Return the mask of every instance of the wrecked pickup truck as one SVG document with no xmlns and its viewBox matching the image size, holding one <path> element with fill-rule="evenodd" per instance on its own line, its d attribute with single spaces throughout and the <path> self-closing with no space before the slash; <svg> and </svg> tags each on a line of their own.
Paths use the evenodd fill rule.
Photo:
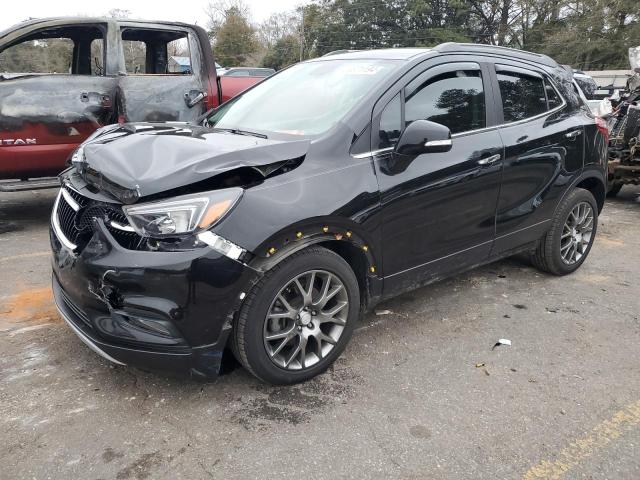
<svg viewBox="0 0 640 480">
<path fill-rule="evenodd" d="M 626 91 L 622 93 L 617 101 L 612 98 L 612 103 L 615 103 L 615 109 L 611 121 L 612 125 L 608 153 L 608 196 L 615 197 L 624 185 L 640 185 L 640 47 L 629 48 L 629 58 L 631 66 L 636 74 L 628 78 Z"/>
<path fill-rule="evenodd" d="M 238 78 L 217 76 L 214 58 L 206 32 L 200 27 L 178 23 L 137 21 L 96 18 L 60 18 L 27 21 L 0 33 L 0 191 L 12 191 L 59 186 L 57 179 L 43 178 L 56 175 L 62 171 L 71 152 L 97 129 L 108 124 L 129 122 L 190 121 L 263 79 L 259 76 Z"/>
</svg>

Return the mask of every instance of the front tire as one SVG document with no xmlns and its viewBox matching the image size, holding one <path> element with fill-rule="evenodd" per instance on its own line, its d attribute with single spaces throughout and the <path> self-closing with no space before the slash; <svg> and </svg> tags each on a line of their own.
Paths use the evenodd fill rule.
<svg viewBox="0 0 640 480">
<path fill-rule="evenodd" d="M 298 383 L 309 379 L 324 371 L 339 357 L 349 340 L 358 317 L 360 308 L 360 294 L 357 278 L 348 263 L 334 252 L 321 247 L 311 247 L 296 253 L 284 260 L 268 271 L 247 296 L 236 320 L 232 339 L 234 352 L 239 362 L 256 377 L 265 382 L 280 385 Z"/>
<path fill-rule="evenodd" d="M 565 275 L 573 272 L 579 268 L 588 256 L 596 235 L 598 218 L 598 209 L 596 201 L 591 192 L 581 188 L 576 188 L 568 194 L 558 207 L 554 216 L 551 228 L 542 238 L 532 258 L 533 265 L 543 271 L 556 275 Z"/>
</svg>

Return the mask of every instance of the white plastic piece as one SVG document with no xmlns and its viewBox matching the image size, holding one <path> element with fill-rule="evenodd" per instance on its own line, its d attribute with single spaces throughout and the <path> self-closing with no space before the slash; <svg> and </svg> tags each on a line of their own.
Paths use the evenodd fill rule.
<svg viewBox="0 0 640 480">
<path fill-rule="evenodd" d="M 231 242 L 209 231 L 198 233 L 197 238 L 201 241 L 217 251 L 234 260 L 238 260 L 245 250 Z"/>
</svg>

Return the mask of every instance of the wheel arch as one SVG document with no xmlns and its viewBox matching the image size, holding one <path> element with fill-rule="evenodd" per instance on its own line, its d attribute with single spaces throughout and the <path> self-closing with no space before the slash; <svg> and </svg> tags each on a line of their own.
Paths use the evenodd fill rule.
<svg viewBox="0 0 640 480">
<path fill-rule="evenodd" d="M 360 291 L 362 312 L 372 305 L 381 294 L 382 288 L 382 280 L 379 274 L 379 258 L 376 250 L 367 239 L 372 240 L 369 235 L 358 230 L 347 228 L 342 224 L 328 222 L 321 224 L 292 227 L 285 229 L 268 241 L 264 242 L 249 265 L 259 271 L 266 272 L 295 253 L 312 246 L 321 246 L 335 253 L 347 262 L 356 275 Z"/>
<path fill-rule="evenodd" d="M 599 178 L 595 176 L 590 176 L 581 180 L 576 184 L 574 188 L 582 188 L 591 192 L 595 199 L 598 207 L 598 213 L 602 213 L 601 212 L 603 208 L 606 196 L 606 187 L 603 181 Z"/>
<path fill-rule="evenodd" d="M 606 178 L 601 170 L 592 169 L 590 170 L 585 170 L 582 174 L 575 178 L 568 188 L 564 192 L 556 204 L 554 211 L 554 216 L 562 202 L 570 192 L 576 188 L 582 188 L 590 192 L 595 198 L 598 209 L 598 213 L 602 212 L 606 196 Z"/>
</svg>

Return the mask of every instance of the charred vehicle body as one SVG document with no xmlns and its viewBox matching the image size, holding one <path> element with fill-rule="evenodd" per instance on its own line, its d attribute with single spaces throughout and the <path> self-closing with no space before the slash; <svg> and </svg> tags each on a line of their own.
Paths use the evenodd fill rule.
<svg viewBox="0 0 640 480">
<path fill-rule="evenodd" d="M 136 123 L 104 128 L 73 154 L 73 166 L 60 176 L 62 187 L 52 213 L 53 287 L 57 307 L 72 329 L 95 351 L 114 362 L 210 378 L 218 373 L 225 350 L 231 350 L 243 365 L 263 381 L 280 384 L 303 381 L 325 370 L 344 350 L 359 315 L 380 300 L 514 253 L 529 252 L 536 267 L 560 276 L 572 272 L 583 263 L 593 243 L 605 194 L 606 137 L 574 90 L 571 73 L 544 56 L 504 48 L 445 43 L 433 49 L 398 49 L 338 54 L 301 63 L 275 75 L 204 116 L 200 124 Z"/>
<path fill-rule="evenodd" d="M 62 171 L 71 152 L 97 129 L 108 124 L 144 121 L 193 121 L 209 110 L 262 80 L 264 76 L 252 75 L 218 78 L 208 36 L 201 27 L 178 23 L 133 21 L 97 18 L 61 18 L 28 21 L 0 33 L 0 180 L 18 180 L 0 182 L 0 192 L 57 186 L 57 180 L 45 179 Z"/>
<path fill-rule="evenodd" d="M 615 103 L 615 110 L 610 120 L 612 126 L 609 147 L 609 155 L 608 172 L 609 188 L 608 192 L 609 196 L 615 196 L 625 184 L 640 185 L 640 47 L 629 49 L 630 64 L 636 73 L 628 79 L 626 90 Z"/>
</svg>

